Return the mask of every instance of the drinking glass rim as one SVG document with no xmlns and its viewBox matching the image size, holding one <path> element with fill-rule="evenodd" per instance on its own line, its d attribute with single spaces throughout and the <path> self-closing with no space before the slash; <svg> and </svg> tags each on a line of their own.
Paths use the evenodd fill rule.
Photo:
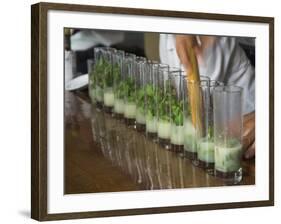
<svg viewBox="0 0 281 224">
<path fill-rule="evenodd" d="M 94 51 L 96 49 L 112 49 L 116 50 L 118 49 L 107 46 L 100 46 L 98 47 L 94 47 Z"/>
<path fill-rule="evenodd" d="M 203 78 L 207 80 L 211 80 L 210 79 L 208 76 L 204 75 L 200 75 L 200 78 Z M 185 76 L 187 75 L 183 75 L 184 78 L 189 80 L 191 81 L 193 80 L 191 80 L 187 77 Z"/>
<path fill-rule="evenodd" d="M 123 57 L 124 57 L 126 52 L 122 50 L 118 50 L 117 48 L 116 52 L 115 50 L 113 54 L 120 55 Z"/>
<path fill-rule="evenodd" d="M 234 93 L 241 93 L 243 92 L 243 88 L 239 86 L 233 85 L 224 85 L 222 86 L 218 86 L 214 87 L 214 92 L 219 92 Z"/>
<path fill-rule="evenodd" d="M 169 72 L 169 65 L 167 64 L 159 63 L 158 61 L 159 70 L 165 70 Z"/>
<path fill-rule="evenodd" d="M 182 68 L 176 67 L 169 67 L 169 73 L 175 73 L 179 72 L 183 73 L 185 71 L 181 69 Z"/>
<path fill-rule="evenodd" d="M 159 71 L 169 72 L 169 66 L 168 64 L 164 64 L 157 62 L 152 62 L 152 64 L 150 60 L 148 63 L 148 65 L 152 67 L 152 69 L 157 69 Z"/>
<path fill-rule="evenodd" d="M 148 59 L 142 56 L 136 56 L 136 62 L 146 62 L 147 60 Z"/>
<path fill-rule="evenodd" d="M 214 80 L 210 80 L 210 87 L 223 86 L 224 86 L 224 83 L 220 81 Z"/>
<path fill-rule="evenodd" d="M 115 48 L 110 47 L 106 46 L 101 46 L 103 47 L 96 47 L 95 46 L 94 51 L 98 50 L 103 51 L 113 52 L 117 52 L 118 50 Z"/>
<path fill-rule="evenodd" d="M 124 58 L 133 58 L 135 60 L 137 56 L 135 54 L 131 53 L 125 52 Z"/>
<path fill-rule="evenodd" d="M 144 65 L 148 65 L 150 64 L 146 61 L 136 61 L 136 64 L 141 65 L 146 64 Z"/>
<path fill-rule="evenodd" d="M 149 60 L 148 58 L 147 63 L 151 65 L 156 64 L 160 63 L 159 62 L 154 60 Z"/>
<path fill-rule="evenodd" d="M 210 79 L 209 77 L 205 76 L 200 76 L 200 80 L 198 80 L 194 81 L 196 80 L 190 80 L 190 79 L 185 76 L 187 75 L 182 75 L 183 80 L 184 79 L 189 83 L 196 83 L 207 82 L 209 84 L 211 80 Z M 203 79 L 204 80 L 201 79 L 202 77 Z"/>
</svg>

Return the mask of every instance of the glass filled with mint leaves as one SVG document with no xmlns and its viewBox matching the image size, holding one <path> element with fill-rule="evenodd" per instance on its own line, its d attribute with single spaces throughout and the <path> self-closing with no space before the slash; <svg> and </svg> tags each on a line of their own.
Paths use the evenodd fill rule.
<svg viewBox="0 0 281 224">
<path fill-rule="evenodd" d="M 243 91 L 241 87 L 235 86 L 218 86 L 214 88 L 213 96 L 214 118 L 214 136 L 215 158 L 215 175 L 218 177 L 223 179 L 227 182 L 232 184 L 239 183 L 242 179 L 242 169 L 241 165 L 242 155 L 242 141 L 243 121 L 243 117 L 242 113 L 243 109 L 242 97 Z"/>
<path fill-rule="evenodd" d="M 145 79 L 146 79 L 144 88 L 145 90 L 145 110 L 146 130 L 146 136 L 153 140 L 154 142 L 157 141 L 157 103 L 156 99 L 157 83 L 157 79 L 159 71 L 159 65 L 157 62 L 149 61 L 147 63 L 147 71 Z"/>
<path fill-rule="evenodd" d="M 171 96 L 170 106 L 171 114 L 171 133 L 170 137 L 171 145 L 171 150 L 175 152 L 179 153 L 183 155 L 184 147 L 184 118 L 183 120 L 184 114 L 183 108 L 184 102 L 184 93 L 183 84 L 184 80 L 182 74 L 183 76 L 183 73 L 180 69 L 176 68 L 170 68 L 169 76 L 171 87 L 171 92 L 170 90 Z"/>
<path fill-rule="evenodd" d="M 123 87 L 122 83 L 124 79 L 124 75 L 122 72 L 122 63 L 125 56 L 125 52 L 121 50 L 116 50 L 112 55 L 112 63 L 113 83 L 113 89 L 114 97 L 113 108 L 112 112 L 114 113 L 114 117 L 119 118 L 117 119 L 122 118 L 124 110 L 124 95 L 122 87 Z"/>
<path fill-rule="evenodd" d="M 93 74 L 95 85 L 95 94 L 96 104 L 98 108 L 102 108 L 104 104 L 104 92 L 107 86 L 106 87 L 107 82 L 106 79 L 110 79 L 109 78 L 111 74 L 111 65 L 112 67 L 110 52 L 114 51 L 114 49 L 113 48 L 105 47 L 95 47 L 94 50 L 94 58 L 95 62 L 94 71 L 94 76 Z"/>
<path fill-rule="evenodd" d="M 184 106 L 183 104 L 184 112 L 184 156 L 189 159 L 192 160 L 194 165 L 198 165 L 197 154 L 197 149 L 198 137 L 200 132 L 202 128 L 203 122 L 200 118 L 202 118 L 202 85 L 209 85 L 210 79 L 205 76 L 201 76 L 199 81 L 190 80 L 184 76 L 183 78 L 184 100 Z"/>
<path fill-rule="evenodd" d="M 136 127 L 137 131 L 144 132 L 146 127 L 145 107 L 145 85 L 147 80 L 146 79 L 148 72 L 148 65 L 146 60 L 138 60 L 136 64 L 136 106 L 137 104 L 136 113 Z"/>
<path fill-rule="evenodd" d="M 169 78 L 169 67 L 164 65 L 159 64 L 159 73 L 157 79 L 156 104 L 157 102 L 157 129 L 158 143 L 163 147 L 167 149 L 170 149 L 171 126 L 172 121 L 171 118 L 171 100 L 172 96 L 171 89 L 171 81 Z"/>
<path fill-rule="evenodd" d="M 104 62 L 103 66 L 103 94 L 104 108 L 105 112 L 110 113 L 111 113 L 114 105 L 114 95 L 113 86 L 114 82 L 113 63 L 113 53 L 114 55 L 117 51 L 116 49 L 110 48 L 103 48 L 102 53 L 102 57 Z"/>
<path fill-rule="evenodd" d="M 88 85 L 88 93 L 92 104 L 96 103 L 96 83 L 95 78 L 96 80 L 95 74 L 96 76 L 95 69 L 94 59 L 88 59 L 87 62 L 88 79 L 89 80 Z"/>
<path fill-rule="evenodd" d="M 201 117 L 199 114 L 198 119 L 202 119 L 202 130 L 198 130 L 197 135 L 197 140 L 198 138 L 197 145 L 198 165 L 202 168 L 207 170 L 208 172 L 213 173 L 214 166 L 215 160 L 214 151 L 214 134 L 213 111 L 213 107 L 212 94 L 215 87 L 220 85 L 223 86 L 223 84 L 217 81 L 211 80 L 210 83 L 202 81 L 200 85 L 201 94 L 202 110 Z"/>
<path fill-rule="evenodd" d="M 124 73 L 125 80 L 124 81 L 124 116 L 125 122 L 127 125 L 135 127 L 136 111 L 136 56 L 132 54 L 126 54 L 124 59 L 123 62 L 122 69 Z"/>
</svg>

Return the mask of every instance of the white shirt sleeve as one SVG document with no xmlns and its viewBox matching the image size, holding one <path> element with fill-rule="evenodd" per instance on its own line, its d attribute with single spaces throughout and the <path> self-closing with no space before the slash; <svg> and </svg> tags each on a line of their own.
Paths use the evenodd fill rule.
<svg viewBox="0 0 281 224">
<path fill-rule="evenodd" d="M 160 34 L 159 47 L 159 54 L 161 63 L 166 64 L 167 64 L 171 67 L 181 67 L 180 61 L 177 55 L 175 45 L 175 36 L 171 34 Z"/>
<path fill-rule="evenodd" d="M 124 33 L 122 32 L 111 31 L 95 30 L 82 30 L 71 36 L 71 49 L 74 51 L 83 51 L 97 45 L 101 45 L 108 46 L 122 42 L 124 39 Z"/>
<path fill-rule="evenodd" d="M 251 64 L 244 51 L 239 45 L 236 38 L 232 37 L 218 37 L 217 41 L 211 46 L 205 50 L 203 57 L 203 61 L 199 66 L 200 74 L 210 77 L 211 80 L 215 80 L 223 82 L 226 85 L 235 85 L 243 88 L 243 113 L 246 114 L 255 110 L 255 73 L 254 69 Z M 160 56 L 161 62 L 174 66 L 180 67 L 180 62 L 176 52 L 175 43 L 175 39 L 173 35 L 167 34 L 161 34 L 160 37 Z"/>
<path fill-rule="evenodd" d="M 227 85 L 235 85 L 243 88 L 243 102 L 244 100 L 243 110 L 244 114 L 251 112 L 255 110 L 255 71 L 245 53 L 238 43 L 236 38 L 232 37 L 218 37 L 217 41 L 212 46 L 205 50 L 203 57 L 205 64 L 200 66 L 200 72 L 204 69 L 205 74 L 211 78 L 211 79 L 220 81 Z"/>
</svg>

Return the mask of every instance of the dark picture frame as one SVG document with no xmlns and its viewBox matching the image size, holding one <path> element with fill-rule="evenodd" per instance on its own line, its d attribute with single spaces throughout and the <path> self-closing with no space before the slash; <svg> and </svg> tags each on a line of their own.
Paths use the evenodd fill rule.
<svg viewBox="0 0 281 224">
<path fill-rule="evenodd" d="M 41 221 L 65 219 L 72 219 L 115 216 L 133 215 L 163 213 L 211 210 L 231 208 L 244 208 L 249 207 L 274 206 L 274 18 L 269 17 L 246 16 L 217 14 L 174 11 L 152 10 L 148 9 L 126 8 L 109 7 L 85 5 L 62 4 L 52 3 L 39 3 L 31 6 L 31 68 L 31 133 L 32 137 L 31 154 L 31 218 Z M 48 122 L 47 117 L 48 102 L 47 97 L 47 46 L 47 27 L 48 23 L 47 18 L 47 14 L 49 10 L 59 10 L 76 12 L 122 14 L 145 16 L 155 16 L 171 18 L 191 18 L 198 19 L 261 23 L 269 25 L 269 91 L 270 89 L 269 98 L 269 167 L 269 199 L 262 201 L 255 201 L 196 205 L 176 206 L 153 208 L 128 209 L 124 210 L 94 211 L 70 213 L 52 214 L 48 214 L 47 205 L 48 205 L 47 184 L 47 156 L 48 152 L 47 141 L 47 126 Z"/>
</svg>

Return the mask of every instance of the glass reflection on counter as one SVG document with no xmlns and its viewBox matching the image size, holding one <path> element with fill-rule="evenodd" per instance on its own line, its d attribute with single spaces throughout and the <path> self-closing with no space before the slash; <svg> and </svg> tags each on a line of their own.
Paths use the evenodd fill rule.
<svg viewBox="0 0 281 224">
<path fill-rule="evenodd" d="M 104 157 L 111 162 L 116 169 L 120 169 L 132 179 L 136 184 L 141 186 L 142 189 L 148 189 L 152 190 L 157 189 L 168 189 L 192 187 L 197 181 L 196 185 L 209 186 L 209 181 L 210 177 L 204 172 L 191 165 L 189 161 L 170 151 L 165 149 L 145 136 L 145 133 L 137 132 L 135 129 L 124 124 L 123 120 L 114 119 L 111 115 L 99 110 L 93 105 L 92 110 L 91 122 L 93 138 L 94 142 L 99 145 L 99 147 Z"/>
</svg>

